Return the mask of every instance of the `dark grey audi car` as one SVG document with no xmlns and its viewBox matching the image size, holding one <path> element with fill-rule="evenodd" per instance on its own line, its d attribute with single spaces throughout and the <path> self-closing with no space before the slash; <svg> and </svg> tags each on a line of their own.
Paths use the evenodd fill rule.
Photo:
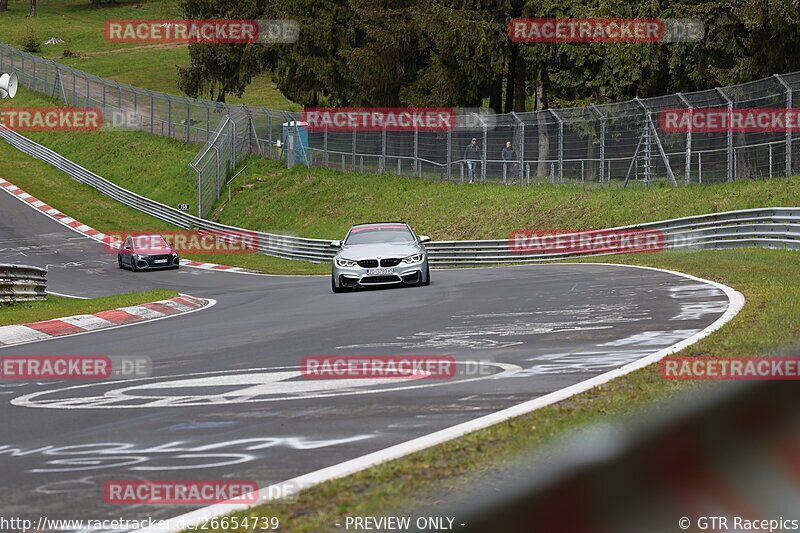
<svg viewBox="0 0 800 533">
<path fill-rule="evenodd" d="M 170 244 L 160 235 L 138 235 L 134 236 L 128 236 L 120 247 L 118 255 L 118 268 L 129 268 L 133 271 L 148 270 L 167 268 L 180 268 L 180 259 L 178 254 Z"/>
<path fill-rule="evenodd" d="M 430 279 L 427 253 L 422 243 L 430 241 L 430 237 L 416 235 L 407 223 L 399 222 L 384 222 L 357 225 L 352 227 L 343 241 L 332 241 L 331 246 L 339 250 L 333 260 L 332 273 L 332 291 L 336 293 L 360 287 L 390 285 L 429 285 Z"/>
</svg>

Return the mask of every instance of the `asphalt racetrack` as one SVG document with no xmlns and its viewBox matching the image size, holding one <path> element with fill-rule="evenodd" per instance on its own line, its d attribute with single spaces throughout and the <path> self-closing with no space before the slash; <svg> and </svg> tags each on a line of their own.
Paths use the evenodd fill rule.
<svg viewBox="0 0 800 533">
<path fill-rule="evenodd" d="M 80 355 L 147 356 L 153 361 L 152 376 L 141 380 L 34 382 L 0 382 L 2 515 L 32 518 L 168 518 L 197 508 L 171 505 L 108 505 L 104 500 L 103 485 L 108 480 L 251 479 L 264 486 L 367 454 L 556 391 L 636 360 L 693 335 L 719 318 L 729 306 L 727 295 L 717 287 L 667 272 L 609 265 L 565 264 L 433 271 L 431 286 L 332 294 L 328 276 L 261 276 L 192 269 L 137 273 L 117 269 L 116 256 L 105 253 L 101 245 L 66 228 L 10 196 L 0 192 L 0 261 L 49 267 L 49 291 L 86 298 L 162 287 L 218 301 L 209 309 L 164 320 L 0 349 L 0 355 Z M 449 380 L 402 379 L 310 380 L 299 376 L 300 358 L 311 355 L 450 355 L 465 369 Z"/>
</svg>

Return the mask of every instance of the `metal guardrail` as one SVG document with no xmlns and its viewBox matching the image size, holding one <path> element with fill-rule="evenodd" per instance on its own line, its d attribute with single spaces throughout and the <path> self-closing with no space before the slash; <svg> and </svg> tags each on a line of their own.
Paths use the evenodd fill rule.
<svg viewBox="0 0 800 533">
<path fill-rule="evenodd" d="M 46 300 L 46 278 L 47 270 L 43 268 L 32 266 L 0 263 L 0 302 L 21 301 L 42 300 Z"/>
<path fill-rule="evenodd" d="M 712 249 L 754 246 L 800 250 L 800 207 L 772 207 L 732 211 L 687 217 L 609 229 L 658 230 L 664 235 L 664 248 Z M 129 191 L 97 175 L 44 146 L 6 128 L 0 127 L 0 136 L 16 148 L 48 163 L 65 172 L 73 178 L 132 208 L 181 228 L 213 231 L 221 235 L 230 234 L 235 241 L 243 231 L 257 234 L 258 251 L 279 258 L 317 262 L 329 262 L 335 253 L 327 239 L 304 238 L 249 230 L 213 222 L 191 215 Z M 510 248 L 508 238 L 498 240 L 436 241 L 426 244 L 432 265 L 441 266 L 475 266 L 493 264 L 510 264 L 567 258 L 588 255 L 574 252 L 521 253 Z"/>
</svg>

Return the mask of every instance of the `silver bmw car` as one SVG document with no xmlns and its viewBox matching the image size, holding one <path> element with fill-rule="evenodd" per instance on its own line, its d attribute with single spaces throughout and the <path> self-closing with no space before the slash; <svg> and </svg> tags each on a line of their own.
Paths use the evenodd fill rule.
<svg viewBox="0 0 800 533">
<path fill-rule="evenodd" d="M 417 236 L 407 223 L 399 222 L 384 222 L 357 225 L 352 227 L 343 241 L 332 241 L 331 246 L 339 250 L 333 259 L 332 274 L 332 291 L 336 293 L 360 287 L 388 285 L 428 285 L 430 281 L 427 251 L 421 244 L 430 241 L 429 236 Z"/>
</svg>

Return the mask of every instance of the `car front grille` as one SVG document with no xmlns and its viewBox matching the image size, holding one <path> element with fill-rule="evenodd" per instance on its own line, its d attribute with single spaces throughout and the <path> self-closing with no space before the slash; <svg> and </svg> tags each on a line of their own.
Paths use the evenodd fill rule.
<svg viewBox="0 0 800 533">
<path fill-rule="evenodd" d="M 400 258 L 385 258 L 387 259 L 382 259 L 380 262 L 380 266 L 383 267 L 392 267 L 396 266 L 400 264 L 401 260 Z"/>
<path fill-rule="evenodd" d="M 149 266 L 168 266 L 172 265 L 171 255 L 167 254 L 168 255 L 154 255 L 146 257 L 146 261 Z M 156 263 L 155 260 L 166 260 L 166 263 Z"/>
<path fill-rule="evenodd" d="M 383 276 L 371 276 L 363 277 L 360 282 L 363 285 L 374 283 L 394 283 L 402 281 L 398 276 L 394 275 L 385 275 Z"/>
<path fill-rule="evenodd" d="M 374 268 L 378 267 L 378 260 L 376 259 L 364 259 L 366 260 L 362 260 L 358 261 L 358 265 L 363 268 Z"/>
</svg>

